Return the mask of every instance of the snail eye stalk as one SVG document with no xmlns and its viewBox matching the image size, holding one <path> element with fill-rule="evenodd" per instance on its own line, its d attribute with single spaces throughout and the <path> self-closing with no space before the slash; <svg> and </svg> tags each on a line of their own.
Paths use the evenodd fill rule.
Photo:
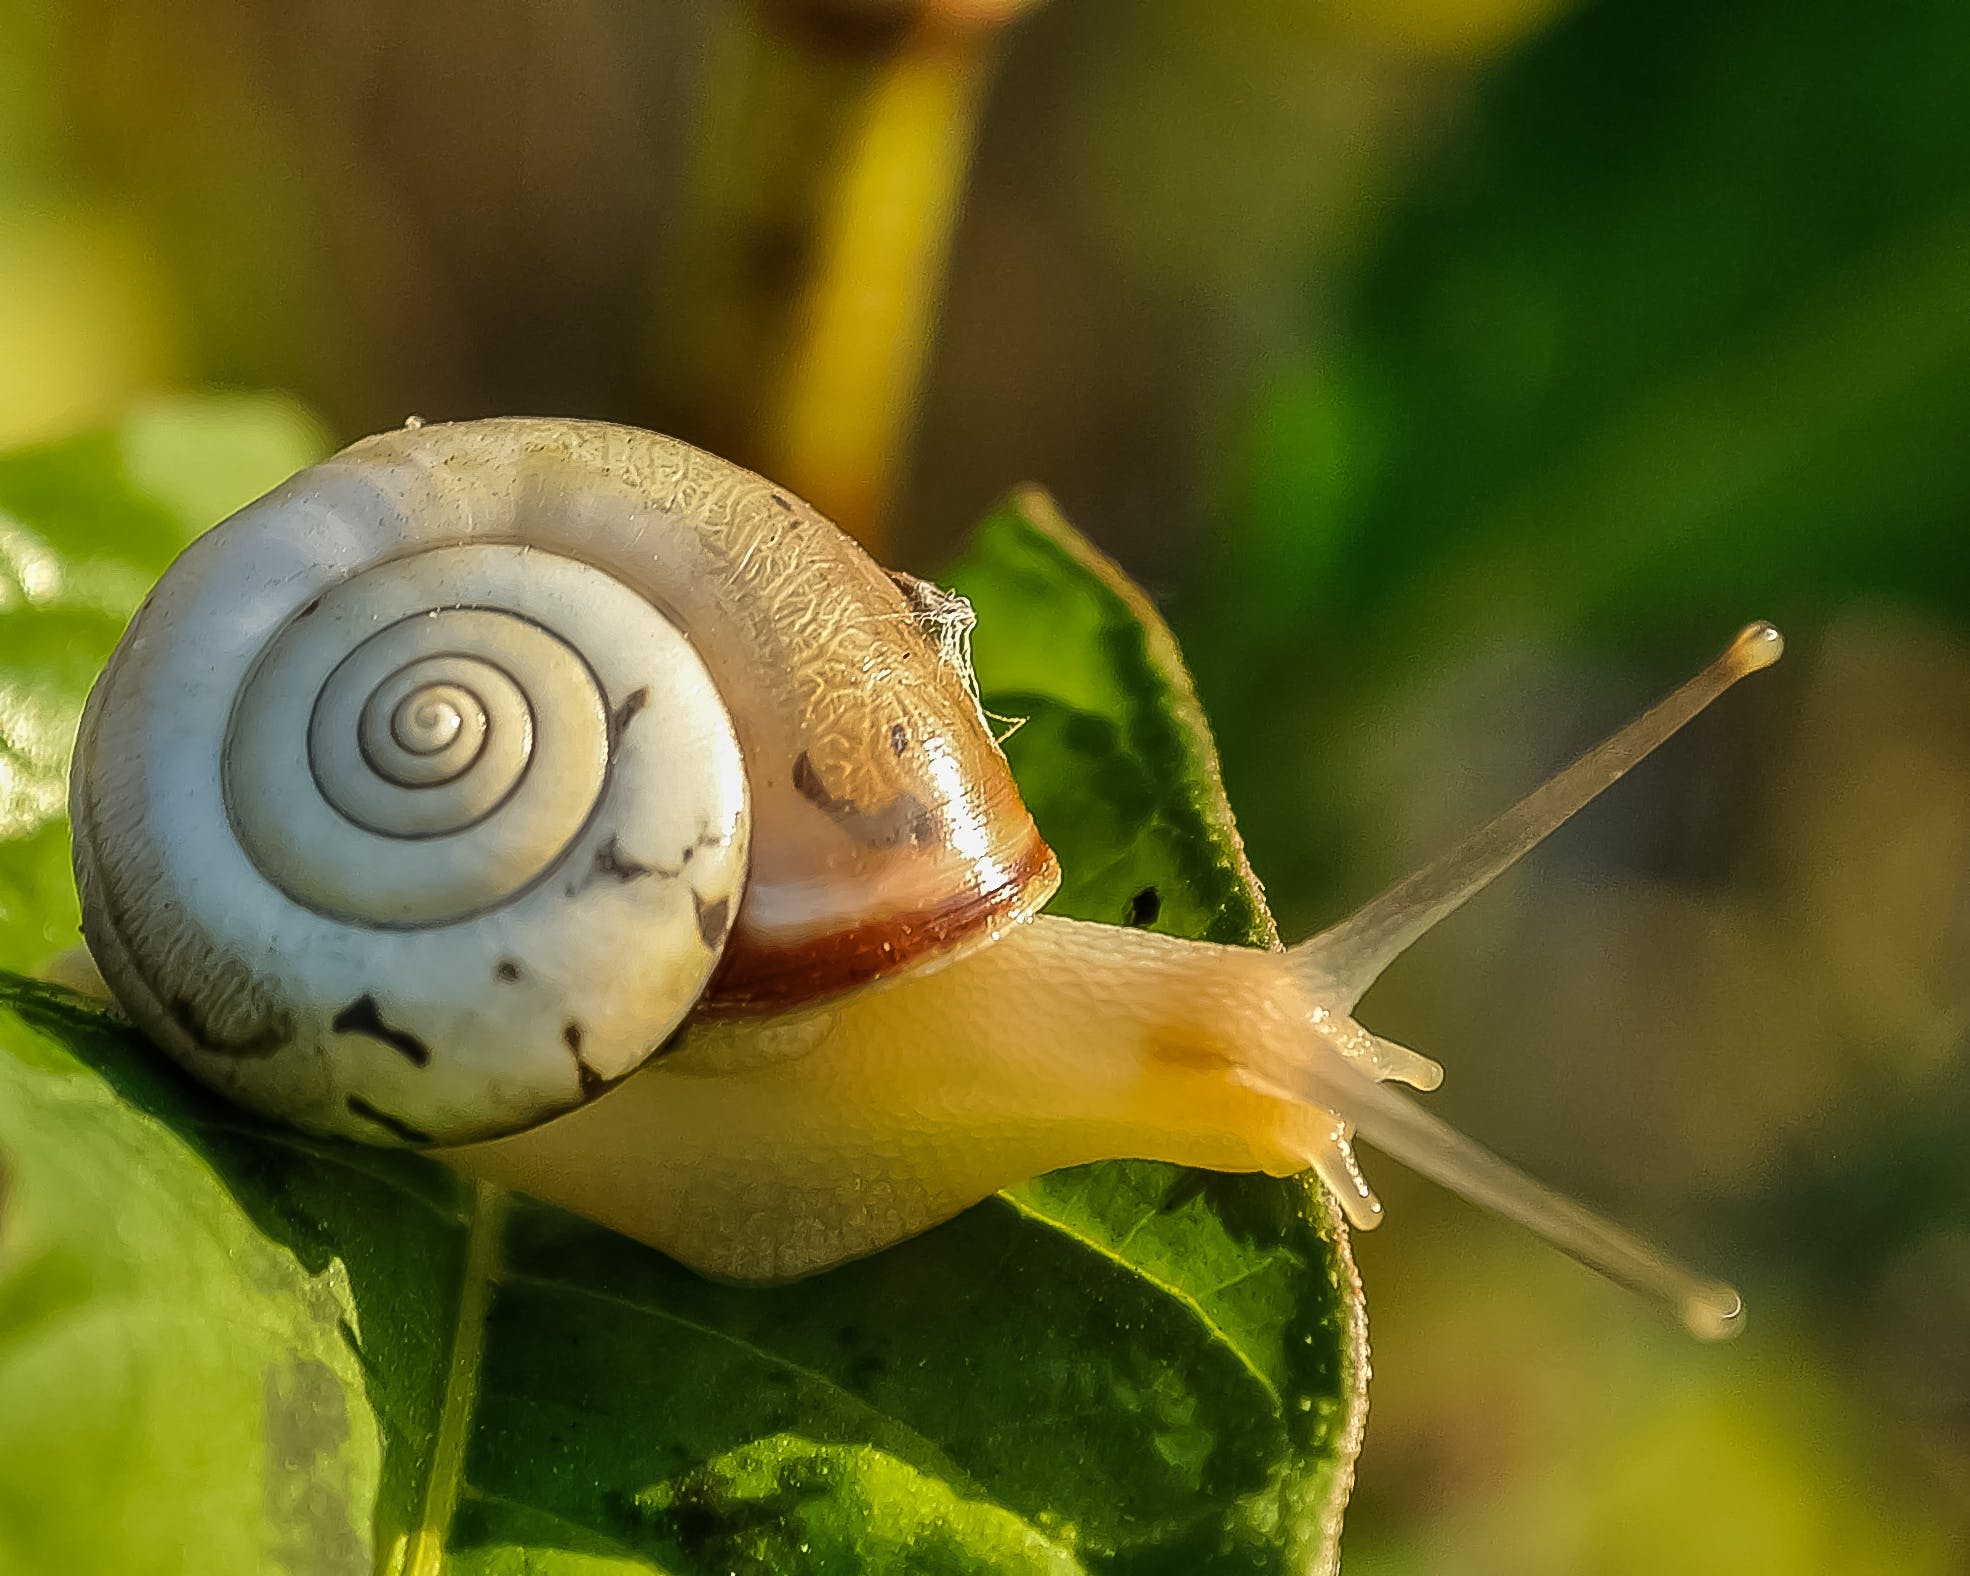
<svg viewBox="0 0 1970 1576">
<path fill-rule="evenodd" d="M 1661 701 L 1442 856 L 1402 880 L 1346 918 L 1291 950 L 1301 977 L 1343 1008 L 1350 1011 L 1390 963 L 1426 932 L 1491 883 L 1741 679 L 1772 665 L 1783 653 L 1783 638 L 1772 624 L 1759 622 L 1747 626 L 1709 666 Z"/>
</svg>

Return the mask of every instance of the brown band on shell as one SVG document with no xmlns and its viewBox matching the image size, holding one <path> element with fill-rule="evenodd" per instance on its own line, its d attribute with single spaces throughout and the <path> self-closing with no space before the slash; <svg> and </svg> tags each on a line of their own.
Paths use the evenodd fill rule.
<svg viewBox="0 0 1970 1576">
<path fill-rule="evenodd" d="M 1057 860 L 1035 828 L 994 887 L 970 889 L 935 909 L 879 915 L 859 925 L 799 940 L 779 941 L 748 926 L 743 912 L 699 1007 L 702 1013 L 725 1016 L 765 1014 L 801 1006 L 858 987 L 935 956 L 980 944 L 1006 925 L 1031 917 L 1051 898 L 1061 879 Z"/>
</svg>

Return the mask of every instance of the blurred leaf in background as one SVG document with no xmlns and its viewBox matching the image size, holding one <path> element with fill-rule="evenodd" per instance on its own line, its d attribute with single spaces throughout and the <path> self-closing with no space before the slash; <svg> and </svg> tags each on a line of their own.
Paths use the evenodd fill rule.
<svg viewBox="0 0 1970 1576">
<path fill-rule="evenodd" d="M 1413 662 L 1488 628 L 1587 636 L 1609 649 L 1649 646 L 1741 622 L 1746 604 L 1785 620 L 1884 592 L 1960 618 L 1970 607 L 1970 547 L 1956 524 L 1970 481 L 1961 415 L 1970 397 L 1970 299 L 1962 280 L 1970 239 L 1970 98 L 1961 93 L 1970 15 L 1937 0 L 1898 9 L 1891 25 L 1858 26 L 1848 7 L 1678 3 L 1590 6 L 1497 68 L 1340 287 L 1322 277 L 1310 308 L 1327 331 L 1260 406 L 1238 502 L 1237 590 L 1241 619 L 1276 640 L 1364 642 Z M 1309 626 L 1302 597 L 1317 586 L 1330 616 Z"/>
</svg>

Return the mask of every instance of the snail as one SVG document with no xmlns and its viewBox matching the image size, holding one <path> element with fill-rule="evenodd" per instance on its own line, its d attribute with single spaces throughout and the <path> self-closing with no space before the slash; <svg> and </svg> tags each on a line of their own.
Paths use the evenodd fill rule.
<svg viewBox="0 0 1970 1576">
<path fill-rule="evenodd" d="M 677 441 L 606 423 L 505 419 L 410 427 L 364 440 L 300 474 L 196 540 L 153 589 L 91 693 L 76 742 L 70 805 L 85 941 L 110 991 L 135 1023 L 196 1077 L 248 1108 L 322 1136 L 428 1149 L 465 1172 L 546 1198 L 721 1279 L 770 1283 L 810 1274 L 916 1235 L 1008 1185 L 1071 1163 L 1136 1156 L 1226 1172 L 1316 1173 L 1360 1228 L 1381 1212 L 1352 1155 L 1354 1135 L 1670 1305 L 1701 1336 L 1732 1330 L 1739 1298 L 1496 1159 L 1391 1086 L 1436 1087 L 1441 1068 L 1356 1022 L 1355 1004 L 1391 960 L 1743 676 L 1777 659 L 1777 631 L 1753 624 L 1703 673 L 1442 858 L 1307 942 L 1265 952 L 1043 915 L 1060 875 L 1000 752 L 965 656 L 968 607 L 923 582 L 886 572 L 819 513 L 764 479 Z"/>
</svg>

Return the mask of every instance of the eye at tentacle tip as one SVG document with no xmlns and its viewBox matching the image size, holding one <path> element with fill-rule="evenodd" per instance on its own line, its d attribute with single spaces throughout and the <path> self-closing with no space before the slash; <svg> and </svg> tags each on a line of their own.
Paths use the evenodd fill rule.
<svg viewBox="0 0 1970 1576">
<path fill-rule="evenodd" d="M 1435 1091 L 1443 1083 L 1445 1071 L 1441 1063 L 1423 1054 L 1376 1035 L 1369 1034 L 1368 1065 L 1380 1080 L 1400 1082 L 1421 1092 Z"/>
<path fill-rule="evenodd" d="M 1772 666 L 1783 656 L 1785 641 L 1780 631 L 1769 622 L 1761 620 L 1748 625 L 1739 633 L 1725 653 L 1724 662 L 1738 676 L 1745 676 Z"/>
<path fill-rule="evenodd" d="M 1744 1306 L 1742 1298 L 1733 1287 L 1722 1283 L 1712 1283 L 1695 1288 L 1683 1301 L 1679 1311 L 1683 1324 L 1692 1335 L 1704 1341 L 1720 1341 L 1734 1338 L 1742 1332 L 1744 1325 Z"/>
</svg>

